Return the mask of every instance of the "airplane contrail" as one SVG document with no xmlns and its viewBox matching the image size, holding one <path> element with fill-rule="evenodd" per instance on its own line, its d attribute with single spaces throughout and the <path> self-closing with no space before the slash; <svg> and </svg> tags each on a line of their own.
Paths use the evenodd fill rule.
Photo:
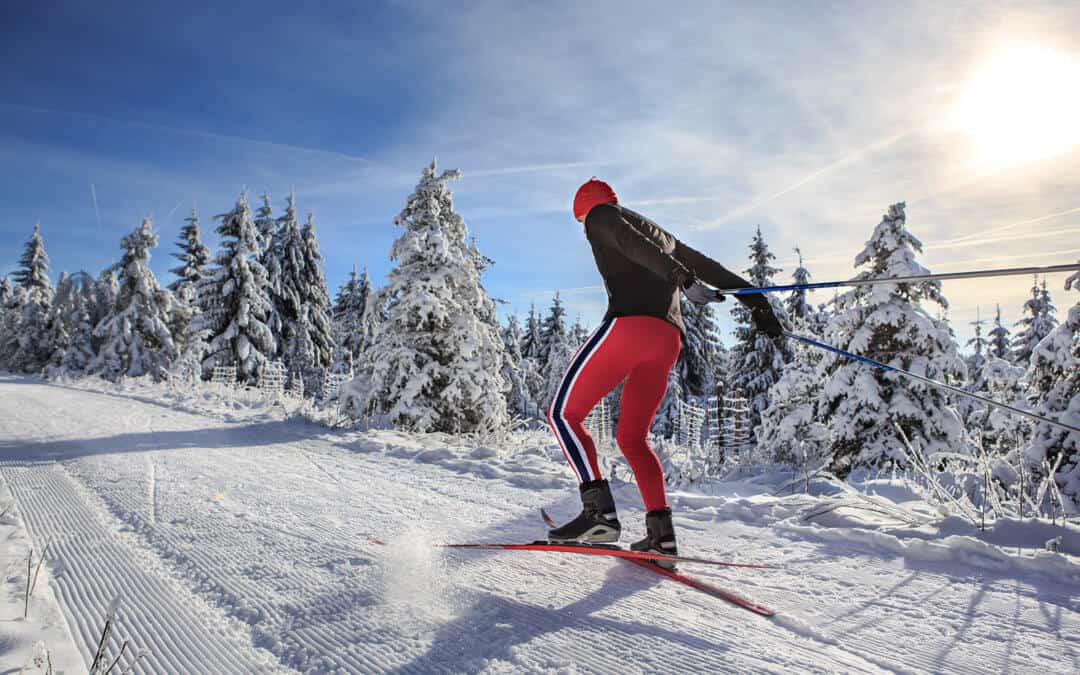
<svg viewBox="0 0 1080 675">
<path fill-rule="evenodd" d="M 95 211 L 97 222 L 98 227 L 100 230 L 101 222 L 99 208 L 97 199 L 96 194 L 96 190 L 95 186 L 92 182 L 90 185 L 91 189 L 92 200 Z"/>
<path fill-rule="evenodd" d="M 736 217 L 753 211 L 813 181 L 819 177 L 866 155 L 889 146 L 915 132 L 920 127 L 913 127 L 899 133 L 866 146 L 844 156 L 813 172 L 789 186 L 767 196 L 739 206 L 729 211 L 717 219 L 697 225 L 692 229 L 705 230 L 714 229 Z"/>
</svg>

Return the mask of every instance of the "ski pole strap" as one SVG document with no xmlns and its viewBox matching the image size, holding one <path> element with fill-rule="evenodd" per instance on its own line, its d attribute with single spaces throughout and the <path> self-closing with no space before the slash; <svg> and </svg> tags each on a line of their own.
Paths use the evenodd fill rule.
<svg viewBox="0 0 1080 675">
<path fill-rule="evenodd" d="M 987 397 L 898 368 L 874 360 L 866 357 L 854 354 L 848 352 L 810 338 L 785 331 L 784 336 L 817 347 L 844 357 L 876 367 L 886 371 L 896 372 L 909 378 L 971 398 L 981 401 L 989 405 L 996 407 L 1075 433 L 1080 433 L 1080 427 L 1074 426 L 1006 404 L 999 402 Z"/>
<path fill-rule="evenodd" d="M 834 288 L 849 286 L 860 286 L 881 283 L 906 283 L 926 281 L 1036 274 L 1046 274 L 1080 270 L 1080 262 L 1060 265 L 1001 269 L 907 276 L 903 277 L 858 279 L 814 283 L 742 288 L 738 289 L 719 289 L 720 294 L 740 295 Z"/>
</svg>

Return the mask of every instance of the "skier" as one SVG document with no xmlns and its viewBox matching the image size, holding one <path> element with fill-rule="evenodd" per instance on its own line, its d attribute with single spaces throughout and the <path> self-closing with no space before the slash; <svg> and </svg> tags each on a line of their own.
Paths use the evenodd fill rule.
<svg viewBox="0 0 1080 675">
<path fill-rule="evenodd" d="M 681 242 L 651 220 L 620 205 L 612 187 L 594 177 L 579 188 L 572 203 L 574 216 L 583 225 L 610 300 L 601 326 L 586 340 L 571 360 L 550 407 L 548 421 L 578 480 L 583 509 L 580 515 L 566 525 L 549 530 L 549 542 L 605 543 L 618 541 L 621 529 L 608 481 L 601 477 L 595 446 L 582 422 L 597 402 L 625 379 L 615 440 L 634 473 L 646 508 L 646 537 L 630 546 L 632 550 L 677 555 L 676 538 L 667 501 L 661 464 L 647 442 L 647 435 L 666 390 L 669 372 L 678 359 L 684 327 L 680 309 L 679 291 L 697 305 L 724 299 L 704 282 L 720 288 L 746 288 L 751 284 L 713 260 Z M 750 309 L 756 326 L 772 338 L 781 338 L 782 328 L 767 299 L 757 294 L 736 296 Z"/>
</svg>

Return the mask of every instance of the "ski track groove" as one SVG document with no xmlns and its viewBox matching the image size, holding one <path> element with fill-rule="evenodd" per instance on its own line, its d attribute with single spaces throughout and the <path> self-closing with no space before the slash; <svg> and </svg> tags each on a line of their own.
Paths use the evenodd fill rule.
<svg viewBox="0 0 1080 675">
<path fill-rule="evenodd" d="M 119 593 L 122 597 L 116 618 L 115 639 L 105 653 L 110 661 L 118 654 L 117 640 L 129 639 L 135 649 L 148 649 L 149 653 L 131 672 L 209 672 L 224 665 L 231 672 L 256 672 L 262 669 L 258 663 L 244 660 L 238 645 L 204 628 L 201 619 L 159 578 L 147 573 L 129 551 L 115 541 L 102 523 L 77 493 L 63 468 L 54 464 L 37 464 L 11 471 L 9 462 L 0 461 L 8 484 L 22 505 L 27 527 L 37 542 L 52 542 L 50 560 L 64 562 L 64 568 L 51 579 L 59 591 L 64 611 L 80 640 L 79 644 L 89 664 L 97 645 L 107 606 Z M 175 619 L 164 624 L 163 615 Z M 80 532 L 76 537 L 67 532 Z"/>
</svg>

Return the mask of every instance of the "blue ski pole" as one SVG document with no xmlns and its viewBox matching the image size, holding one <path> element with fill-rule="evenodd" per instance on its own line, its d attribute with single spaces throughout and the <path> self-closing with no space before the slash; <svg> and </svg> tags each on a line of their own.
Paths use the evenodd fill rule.
<svg viewBox="0 0 1080 675">
<path fill-rule="evenodd" d="M 920 275 L 888 278 L 872 278 L 812 283 L 730 289 L 720 289 L 716 292 L 723 295 L 742 295 L 803 290 L 809 290 L 868 285 L 879 283 L 907 283 L 923 281 L 961 279 L 1017 275 L 1042 274 L 1080 270 L 1080 262 L 1049 266 L 1014 268 Z"/>
<path fill-rule="evenodd" d="M 783 334 L 787 337 L 795 340 L 886 371 L 895 372 L 902 375 L 954 393 L 976 399 L 990 405 L 1042 422 L 1076 433 L 1080 433 L 1080 428 L 1039 415 L 962 389 L 948 384 L 944 383 L 858 355 L 848 352 L 810 338 L 785 331 Z"/>
</svg>

